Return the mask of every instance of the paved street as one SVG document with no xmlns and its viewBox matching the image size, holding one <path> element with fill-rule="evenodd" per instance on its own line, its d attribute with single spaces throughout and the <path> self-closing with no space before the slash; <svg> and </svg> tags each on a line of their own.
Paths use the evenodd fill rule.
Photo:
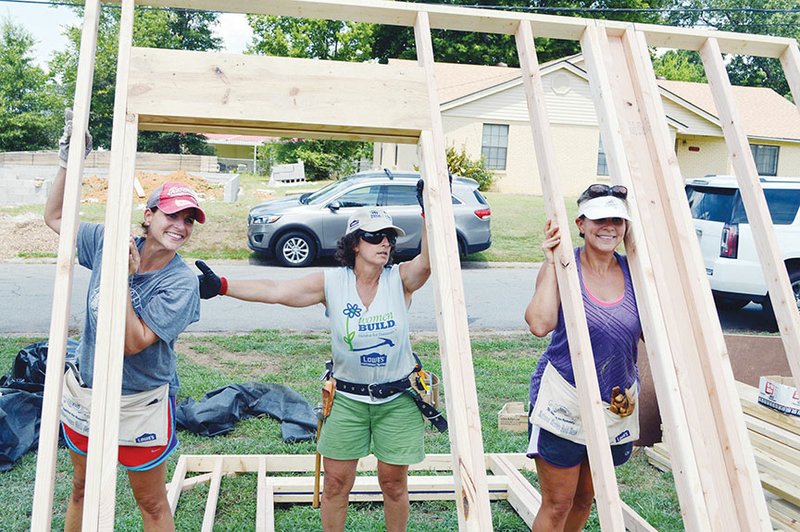
<svg viewBox="0 0 800 532">
<path fill-rule="evenodd" d="M 465 288 L 465 298 L 470 329 L 508 331 L 525 329 L 523 313 L 532 293 L 538 264 L 486 268 L 465 264 L 462 274 Z M 26 263 L 0 262 L 0 295 L 1 307 L 0 334 L 22 334 L 45 335 L 49 332 L 55 263 Z M 298 309 L 241 302 L 224 296 L 203 302 L 200 321 L 187 328 L 192 332 L 243 332 L 261 328 L 271 328 L 295 330 L 327 330 L 327 319 L 322 306 Z M 270 278 L 275 280 L 296 278 L 323 268 L 298 270 L 247 262 L 227 262 L 216 264 L 211 260 L 211 265 L 221 275 L 238 279 Z M 436 331 L 436 323 L 432 281 L 416 293 L 410 310 L 412 331 Z M 757 305 L 751 304 L 741 311 L 720 313 L 723 327 L 727 332 L 741 331 L 766 331 L 768 326 Z M 89 271 L 77 265 L 74 270 L 74 283 L 70 320 L 71 334 L 79 334 L 84 316 L 84 302 Z"/>
</svg>

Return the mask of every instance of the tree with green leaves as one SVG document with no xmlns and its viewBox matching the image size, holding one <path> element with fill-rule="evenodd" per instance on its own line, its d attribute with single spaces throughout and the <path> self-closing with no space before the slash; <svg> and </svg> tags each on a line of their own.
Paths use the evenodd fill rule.
<svg viewBox="0 0 800 532">
<path fill-rule="evenodd" d="M 664 53 L 653 57 L 653 66 L 656 76 L 669 80 L 693 82 L 706 83 L 707 81 L 702 62 L 697 52 L 685 50 L 669 50 Z"/>
<path fill-rule="evenodd" d="M 306 178 L 311 181 L 317 180 L 336 179 L 343 177 L 357 171 L 357 164 L 359 160 L 372 157 L 372 143 L 330 140 L 302 139 L 283 139 L 279 142 L 264 145 L 259 148 L 260 157 L 274 164 L 283 164 L 294 163 L 301 159 L 304 163 Z"/>
<path fill-rule="evenodd" d="M 670 22 L 677 25 L 694 27 L 703 26 L 710 27 L 725 31 L 781 36 L 796 39 L 800 38 L 800 15 L 796 2 L 788 0 L 753 0 L 745 4 L 732 0 L 716 0 L 712 5 L 706 0 L 687 0 L 680 5 L 684 10 L 672 12 Z M 768 87 L 787 97 L 791 94 L 780 63 L 777 59 L 740 55 L 729 55 L 726 59 L 726 68 L 732 84 L 749 86 Z"/>
<path fill-rule="evenodd" d="M 221 40 L 213 35 L 212 26 L 218 21 L 217 13 L 140 8 L 135 11 L 133 38 L 133 45 L 158 48 L 209 51 L 221 49 Z M 95 146 L 109 148 L 111 142 L 120 17 L 120 11 L 116 6 L 104 5 L 99 22 L 89 127 L 94 139 Z M 201 135 L 181 133 L 143 131 L 139 133 L 138 144 L 139 151 L 175 153 L 211 154 L 213 150 Z M 51 63 L 52 72 L 61 79 L 68 99 L 74 94 L 80 48 L 81 26 L 68 27 L 66 35 L 70 46 L 65 50 L 56 53 Z M 82 13 L 83 8 L 75 8 Z"/>
<path fill-rule="evenodd" d="M 372 59 L 372 46 L 374 25 L 364 23 L 258 15 L 248 15 L 248 21 L 254 33 L 253 43 L 247 48 L 250 54 L 346 61 L 366 61 Z"/>
<path fill-rule="evenodd" d="M 59 124 L 63 125 L 63 104 L 54 85 L 44 70 L 33 63 L 33 54 L 34 40 L 30 33 L 6 19 L 0 25 L 0 151 L 22 151 L 52 148 L 56 142 L 61 130 Z"/>
</svg>

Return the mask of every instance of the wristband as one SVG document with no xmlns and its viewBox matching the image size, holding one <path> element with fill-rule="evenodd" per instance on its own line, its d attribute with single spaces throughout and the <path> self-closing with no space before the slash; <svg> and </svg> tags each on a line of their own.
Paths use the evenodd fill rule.
<svg viewBox="0 0 800 532">
<path fill-rule="evenodd" d="M 219 295 L 226 295 L 226 294 L 228 290 L 228 282 L 226 278 L 227 277 L 220 277 L 220 286 Z"/>
</svg>

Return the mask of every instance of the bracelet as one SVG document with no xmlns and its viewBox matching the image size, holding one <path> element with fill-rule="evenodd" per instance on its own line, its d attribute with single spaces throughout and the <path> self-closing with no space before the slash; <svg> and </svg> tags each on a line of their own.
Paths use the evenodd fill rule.
<svg viewBox="0 0 800 532">
<path fill-rule="evenodd" d="M 220 277 L 220 286 L 219 295 L 226 295 L 226 294 L 228 290 L 228 280 L 224 277 Z"/>
</svg>

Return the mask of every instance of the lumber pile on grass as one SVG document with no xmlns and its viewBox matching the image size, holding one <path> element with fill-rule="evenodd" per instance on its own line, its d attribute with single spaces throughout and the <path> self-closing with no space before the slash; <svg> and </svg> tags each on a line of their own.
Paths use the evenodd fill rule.
<svg viewBox="0 0 800 532">
<path fill-rule="evenodd" d="M 758 394 L 757 388 L 737 382 L 737 390 L 757 465 L 762 486 L 768 494 L 768 508 L 774 527 L 783 530 L 800 530 L 800 417 L 784 414 L 766 407 L 757 402 Z M 657 444 L 645 450 L 650 463 L 661 470 L 667 471 L 671 469 L 668 443 Z"/>
</svg>

